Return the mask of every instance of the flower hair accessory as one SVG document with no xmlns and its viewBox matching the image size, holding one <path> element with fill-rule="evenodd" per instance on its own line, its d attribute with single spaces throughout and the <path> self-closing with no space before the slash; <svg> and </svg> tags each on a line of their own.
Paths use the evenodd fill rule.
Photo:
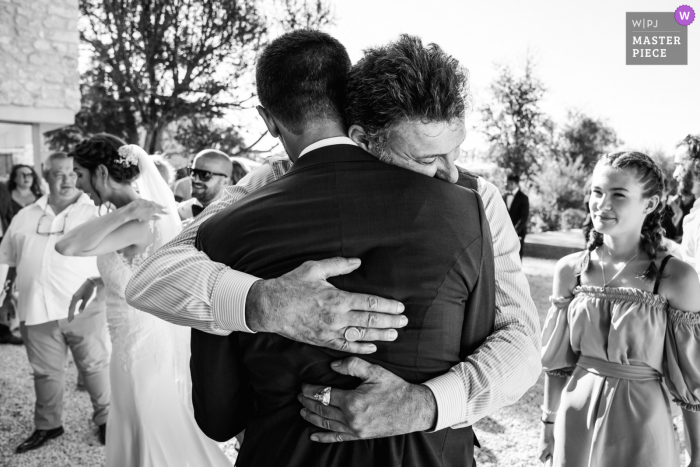
<svg viewBox="0 0 700 467">
<path fill-rule="evenodd" d="M 139 162 L 138 156 L 133 149 L 133 145 L 126 145 L 118 148 L 118 153 L 119 157 L 116 162 L 124 167 L 137 166 Z"/>
</svg>

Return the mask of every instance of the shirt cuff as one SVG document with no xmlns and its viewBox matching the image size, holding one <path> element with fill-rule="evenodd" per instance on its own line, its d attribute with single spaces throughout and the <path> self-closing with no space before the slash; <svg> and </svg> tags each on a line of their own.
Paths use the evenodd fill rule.
<svg viewBox="0 0 700 467">
<path fill-rule="evenodd" d="M 437 420 L 435 428 L 429 432 L 437 431 L 462 423 L 466 418 L 467 397 L 463 381 L 461 377 L 452 371 L 446 373 L 423 384 L 433 391 L 437 405 Z"/>
<path fill-rule="evenodd" d="M 226 268 L 215 285 L 212 295 L 212 312 L 215 323 L 224 330 L 254 333 L 247 325 L 245 321 L 245 307 L 247 295 L 251 286 L 260 279 L 254 276 L 238 271 Z"/>
</svg>

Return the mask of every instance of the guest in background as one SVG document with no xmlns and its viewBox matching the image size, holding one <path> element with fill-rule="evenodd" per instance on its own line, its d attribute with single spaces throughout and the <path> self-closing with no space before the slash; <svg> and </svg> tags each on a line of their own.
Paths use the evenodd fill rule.
<svg viewBox="0 0 700 467">
<path fill-rule="evenodd" d="M 522 260 L 524 249 L 524 242 L 527 231 L 527 225 L 529 221 L 529 198 L 520 190 L 519 183 L 519 176 L 515 175 L 511 175 L 507 177 L 507 192 L 504 198 L 511 219 L 520 242 L 520 257 Z"/>
<path fill-rule="evenodd" d="M 14 306 L 13 306 L 10 292 L 15 276 L 15 268 L 10 268 L 6 265 L 0 265 L 0 277 L 6 277 L 6 280 L 0 284 L 0 294 L 4 293 L 5 299 L 0 301 L 0 344 L 6 344 L 21 345 L 23 340 L 12 332 L 18 328 L 18 323 Z M 0 183 L 0 241 L 7 230 L 14 214 L 10 192 L 5 183 Z"/>
<path fill-rule="evenodd" d="M 14 214 L 12 207 L 12 198 L 9 189 L 5 183 L 0 183 L 0 241 L 7 230 Z"/>
<path fill-rule="evenodd" d="M 169 188 L 175 181 L 176 171 L 172 165 L 160 154 L 156 154 L 150 156 L 159 173 L 165 181 Z"/>
<path fill-rule="evenodd" d="M 246 176 L 248 172 L 246 170 L 240 163 L 234 160 L 231 160 L 232 168 L 232 172 L 230 184 L 232 185 L 236 185 L 240 179 Z"/>
<path fill-rule="evenodd" d="M 684 230 L 683 225 L 683 221 L 693 208 L 694 204 L 698 198 L 691 193 L 679 193 L 669 199 L 668 204 L 672 211 L 672 222 L 675 228 L 675 235 L 674 240 L 681 242 L 683 237 Z"/>
<path fill-rule="evenodd" d="M 33 203 L 43 195 L 40 182 L 36 173 L 32 167 L 23 164 L 19 164 L 12 167 L 8 185 L 11 196 L 11 204 L 14 216 L 21 210 L 28 205 Z"/>
<path fill-rule="evenodd" d="M 700 137 L 689 135 L 677 147 L 674 160 L 676 165 L 674 176 L 679 183 L 679 193 L 683 196 L 693 196 L 696 200 L 691 209 L 682 222 L 683 236 L 681 245 L 682 249 L 683 259 L 694 267 L 696 271 L 700 276 Z"/>
<path fill-rule="evenodd" d="M 189 169 L 193 199 L 182 203 L 177 210 L 182 220 L 193 218 L 200 214 L 202 210 L 220 198 L 225 188 L 231 184 L 231 177 L 233 168 L 231 159 L 223 152 L 213 149 L 206 149 L 196 155 Z"/>
<path fill-rule="evenodd" d="M 17 284 L 19 292 L 18 309 L 21 330 L 30 364 L 33 370 L 36 398 L 34 422 L 36 430 L 15 450 L 20 453 L 39 448 L 48 441 L 63 434 L 62 419 L 64 377 L 67 349 L 71 350 L 77 367 L 83 378 L 94 408 L 93 420 L 99 426 L 99 439 L 104 443 L 110 398 L 109 381 L 109 356 L 102 288 L 98 290 L 97 296 L 72 323 L 67 320 L 73 294 L 89 277 L 98 276 L 95 257 L 65 257 L 55 251 L 55 245 L 64 233 L 97 216 L 97 208 L 89 197 L 76 188 L 76 175 L 73 169 L 73 160 L 64 153 L 53 153 L 46 161 L 45 177 L 49 185 L 49 195 L 40 197 L 36 202 L 20 212 L 13 220 L 0 245 L 0 264 L 17 267 Z"/>
<path fill-rule="evenodd" d="M 178 203 L 186 201 L 192 199 L 192 186 L 191 179 L 188 174 L 184 177 L 178 178 L 172 187 L 175 199 Z M 188 173 L 188 168 L 184 168 L 177 171 L 178 174 L 182 170 L 186 173 Z"/>
</svg>

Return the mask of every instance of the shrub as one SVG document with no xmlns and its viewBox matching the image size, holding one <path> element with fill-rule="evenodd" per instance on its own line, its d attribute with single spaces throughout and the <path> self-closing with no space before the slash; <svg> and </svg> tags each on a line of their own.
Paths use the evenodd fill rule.
<svg viewBox="0 0 700 467">
<path fill-rule="evenodd" d="M 580 209 L 570 208 L 563 211 L 560 216 L 559 221 L 559 228 L 564 231 L 581 228 L 582 225 L 586 218 L 586 211 Z"/>
</svg>

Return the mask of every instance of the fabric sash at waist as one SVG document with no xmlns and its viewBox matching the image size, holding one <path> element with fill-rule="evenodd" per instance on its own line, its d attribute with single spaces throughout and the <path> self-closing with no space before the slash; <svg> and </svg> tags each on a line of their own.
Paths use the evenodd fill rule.
<svg viewBox="0 0 700 467">
<path fill-rule="evenodd" d="M 660 379 L 661 375 L 658 371 L 646 365 L 629 365 L 610 362 L 590 357 L 580 356 L 576 365 L 591 373 L 602 376 L 635 381 L 643 381 Z"/>
</svg>

